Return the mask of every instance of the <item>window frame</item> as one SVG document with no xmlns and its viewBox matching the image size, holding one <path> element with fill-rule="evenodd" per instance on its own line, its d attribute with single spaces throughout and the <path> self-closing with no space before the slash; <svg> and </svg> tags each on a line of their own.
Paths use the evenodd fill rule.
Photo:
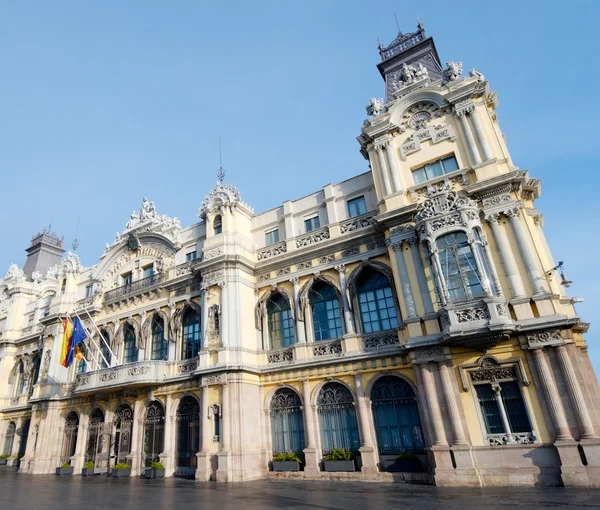
<svg viewBox="0 0 600 510">
<path fill-rule="evenodd" d="M 320 222 L 320 218 L 318 214 L 304 218 L 304 227 L 305 233 L 308 233 L 317 230 L 321 228 Z"/>
<path fill-rule="evenodd" d="M 358 312 L 357 317 L 359 327 L 362 334 L 368 335 L 380 333 L 387 331 L 394 331 L 398 329 L 402 321 L 402 316 L 393 282 L 385 272 L 376 268 L 363 268 L 357 276 L 353 286 L 353 298 Z M 380 324 L 384 321 L 390 321 L 390 328 L 367 331 L 365 329 L 365 322 L 363 318 L 364 315 L 361 300 L 361 295 L 373 292 L 375 299 L 365 303 L 375 302 L 377 306 L 376 310 L 365 309 L 364 312 L 370 315 L 374 310 L 377 315 L 377 320 Z M 361 291 L 359 281 L 362 275 L 361 274 L 364 270 L 369 270 L 374 273 L 378 273 L 387 280 L 389 286 L 373 288 Z M 379 307 L 381 299 L 387 300 L 392 299 L 395 317 L 388 316 L 383 318 L 380 312 L 384 309 Z M 391 290 L 389 296 L 378 297 L 376 292 L 387 288 Z M 386 311 L 392 308 L 386 303 Z M 393 323 L 394 318 L 396 322 L 395 327 Z M 371 325 L 374 321 L 370 320 Z"/>
<path fill-rule="evenodd" d="M 280 242 L 280 239 L 279 228 L 275 228 L 267 231 L 265 231 L 265 246 L 271 246 L 276 244 Z M 277 237 L 277 239 L 271 242 L 269 241 L 269 237 L 271 234 L 275 234 L 276 233 L 275 237 Z"/>
<path fill-rule="evenodd" d="M 354 218 L 365 214 L 368 212 L 367 207 L 365 195 L 361 195 L 351 199 L 346 200 L 346 206 L 349 219 L 350 218 Z M 364 212 L 359 212 L 356 214 L 351 213 L 351 206 L 358 203 L 361 199 L 364 207 Z"/>
<path fill-rule="evenodd" d="M 290 300 L 286 295 L 279 293 L 270 296 L 266 302 L 266 312 L 268 336 L 269 350 L 277 350 L 289 348 L 296 344 L 295 319 L 293 315 Z M 285 301 L 287 307 L 283 308 L 273 299 L 279 297 L 278 301 Z M 279 345 L 274 346 L 274 332 L 278 332 L 279 336 L 278 341 Z M 270 305 L 279 307 L 274 310 L 270 310 Z M 277 323 L 275 323 L 272 317 L 276 317 Z M 277 324 L 277 328 L 272 327 Z"/>
<path fill-rule="evenodd" d="M 91 297 L 93 294 L 93 284 L 87 284 L 85 288 L 85 297 Z"/>
<path fill-rule="evenodd" d="M 192 359 L 198 356 L 203 347 L 202 340 L 202 315 L 195 310 L 189 308 L 183 312 L 181 323 L 181 359 L 184 360 Z M 194 325 L 190 324 L 186 324 L 186 319 L 190 314 L 195 314 L 197 318 L 197 324 Z M 186 356 L 190 349 L 185 347 L 187 347 L 194 344 L 197 344 L 197 349 L 191 349 L 192 356 Z M 191 334 L 186 332 L 186 328 L 190 328 L 190 326 L 194 328 Z M 191 335 L 197 336 L 197 338 L 191 339 Z"/>
<path fill-rule="evenodd" d="M 219 214 L 220 215 L 216 215 L 213 221 L 213 231 L 214 235 L 218 235 L 222 234 L 223 224 L 222 216 Z"/>
<path fill-rule="evenodd" d="M 411 169 L 411 173 L 413 180 L 415 186 L 420 185 L 427 182 L 437 178 L 443 177 L 443 176 L 458 170 L 460 169 L 457 158 L 455 153 L 451 153 L 436 159 L 420 165 L 420 166 Z M 438 163 L 441 165 L 442 170 L 442 174 L 429 177 L 427 174 L 427 167 L 430 167 Z M 445 172 L 444 165 L 444 161 L 448 160 L 453 159 L 456 164 L 456 168 Z M 418 171 L 423 171 L 425 176 L 425 180 L 418 181 L 415 177 Z"/>
<path fill-rule="evenodd" d="M 186 252 L 185 258 L 186 262 L 190 262 L 191 261 L 196 260 L 197 256 L 197 250 L 194 250 L 187 253 Z"/>
<path fill-rule="evenodd" d="M 318 342 L 339 339 L 344 335 L 343 310 L 338 291 L 331 283 L 317 279 L 312 284 L 307 296 L 310 309 L 312 327 L 313 341 Z M 333 296 L 326 299 L 315 289 L 316 286 L 325 287 L 329 287 L 333 292 Z M 322 327 L 318 330 L 320 334 L 318 336 L 316 327 L 317 321 L 320 325 L 322 320 L 316 321 L 314 316 L 318 313 L 324 315 L 325 319 L 326 328 Z M 315 305 L 324 305 L 324 310 L 315 311 Z M 312 297 L 319 293 L 319 299 L 313 300 Z M 335 303 L 331 308 L 327 307 L 328 303 Z M 327 332 L 327 338 L 323 338 L 323 331 Z M 331 321 L 334 321 L 335 326 L 331 328 Z M 336 335 L 331 335 L 333 330 Z M 316 337 L 321 336 L 321 338 Z"/>
</svg>

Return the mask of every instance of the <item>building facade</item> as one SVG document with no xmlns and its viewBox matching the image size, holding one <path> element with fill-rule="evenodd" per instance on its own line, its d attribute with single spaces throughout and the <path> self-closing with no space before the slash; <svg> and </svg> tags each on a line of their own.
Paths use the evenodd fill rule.
<svg viewBox="0 0 600 510">
<path fill-rule="evenodd" d="M 307 478 L 410 479 L 445 485 L 531 485 L 600 486 L 600 392 L 583 337 L 589 325 L 579 319 L 564 288 L 570 284 L 553 258 L 543 233 L 543 216 L 535 209 L 542 183 L 513 164 L 496 116 L 497 96 L 477 69 L 464 74 L 460 63 L 441 63 L 434 42 L 419 25 L 416 33 L 402 34 L 380 52 L 386 98 L 370 100 L 358 141 L 370 171 L 257 215 L 234 186 L 219 181 L 200 205 L 200 222 L 184 228 L 177 219 L 160 214 L 147 198 L 92 267 L 83 267 L 75 253 L 64 254 L 62 240 L 47 230 L 33 237 L 23 269 L 13 264 L 0 284 L 0 452 L 19 462 L 21 473 L 50 473 L 65 462 L 79 469 L 88 461 L 101 473 L 124 461 L 138 475 L 155 459 L 164 463 L 167 475 L 234 482 L 279 475 L 270 471 L 274 455 L 285 452 L 302 455 L 303 471 L 287 475 Z M 63 317 L 78 315 L 91 333 L 84 346 L 85 359 L 66 369 L 59 364 Z M 325 472 L 323 458 L 340 447 L 355 454 L 356 473 Z"/>
</svg>

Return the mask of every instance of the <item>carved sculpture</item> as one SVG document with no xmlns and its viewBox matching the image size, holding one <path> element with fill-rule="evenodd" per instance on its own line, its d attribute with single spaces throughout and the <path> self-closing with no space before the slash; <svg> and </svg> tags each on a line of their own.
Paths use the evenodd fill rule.
<svg viewBox="0 0 600 510">
<path fill-rule="evenodd" d="M 461 62 L 447 62 L 445 68 L 442 73 L 443 81 L 446 83 L 454 81 L 458 79 L 461 75 L 463 71 L 463 67 Z"/>
<path fill-rule="evenodd" d="M 370 98 L 369 103 L 365 108 L 368 115 L 373 116 L 378 116 L 383 112 L 384 108 L 384 103 L 382 98 L 378 99 L 374 98 Z"/>
</svg>

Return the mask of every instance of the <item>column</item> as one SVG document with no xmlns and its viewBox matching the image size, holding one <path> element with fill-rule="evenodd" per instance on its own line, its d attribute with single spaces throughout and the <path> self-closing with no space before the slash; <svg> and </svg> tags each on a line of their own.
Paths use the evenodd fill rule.
<svg viewBox="0 0 600 510">
<path fill-rule="evenodd" d="M 290 280 L 293 284 L 294 302 L 294 311 L 296 319 L 296 327 L 298 335 L 298 343 L 306 343 L 306 330 L 304 324 L 304 320 L 301 320 L 300 313 L 300 301 L 299 303 L 300 295 L 299 277 L 295 277 Z"/>
<path fill-rule="evenodd" d="M 393 187 L 395 192 L 403 191 L 404 188 L 402 178 L 398 164 L 397 159 L 397 155 L 395 145 L 392 139 L 390 139 L 389 144 L 385 148 L 386 157 L 391 174 Z"/>
<path fill-rule="evenodd" d="M 384 155 L 383 152 L 383 146 L 376 147 L 380 172 L 384 186 L 384 190 L 385 194 L 384 196 L 391 194 L 391 187 Z"/>
<path fill-rule="evenodd" d="M 208 306 L 207 302 L 208 302 L 207 296 L 208 292 L 208 285 L 204 282 L 202 282 L 201 287 L 201 298 L 202 318 L 201 322 L 202 342 L 204 348 L 208 347 Z"/>
<path fill-rule="evenodd" d="M 439 258 L 439 253 L 437 248 L 438 247 L 434 246 L 430 248 L 431 255 L 430 260 L 438 287 L 440 301 L 442 306 L 445 306 L 450 300 L 442 267 Z"/>
<path fill-rule="evenodd" d="M 407 311 L 407 315 L 406 319 L 416 317 L 416 310 L 413 296 L 408 271 L 402 248 L 403 241 L 393 242 L 390 245 L 395 253 L 396 262 L 403 296 Z"/>
<path fill-rule="evenodd" d="M 319 468 L 318 464 L 319 460 L 319 456 L 317 451 L 316 434 L 315 418 L 310 398 L 310 387 L 309 380 L 305 379 L 303 382 L 303 408 L 305 424 L 305 428 L 307 444 L 304 450 L 305 456 L 305 474 L 310 475 L 314 475 L 319 472 Z"/>
<path fill-rule="evenodd" d="M 230 418 L 231 410 L 229 407 L 229 385 L 226 383 L 222 385 L 222 394 L 221 411 L 222 417 L 220 421 L 220 426 L 221 446 L 220 451 L 227 452 L 230 450 L 230 425 L 231 423 Z"/>
<path fill-rule="evenodd" d="M 519 218 L 519 208 L 515 208 L 505 213 L 510 220 L 524 264 L 532 286 L 534 290 L 534 295 L 547 294 L 546 289 L 544 287 L 540 273 L 534 261 L 534 255 L 530 247 L 529 242 Z"/>
<path fill-rule="evenodd" d="M 89 426 L 89 415 L 84 413 L 80 413 L 79 418 L 79 425 L 78 425 L 75 454 L 74 456 L 76 460 L 74 461 L 75 468 L 82 468 L 85 461 L 85 457 L 87 442 Z M 35 443 L 33 446 L 35 452 L 36 445 Z"/>
<path fill-rule="evenodd" d="M 504 297 L 504 293 L 501 285 L 495 263 L 494 262 L 490 247 L 486 237 L 482 231 L 481 238 L 481 242 L 483 249 L 489 268 L 490 274 L 492 281 L 491 283 L 495 289 L 496 293 L 499 297 Z"/>
<path fill-rule="evenodd" d="M 378 471 L 371 424 L 371 415 L 364 392 L 361 374 L 355 374 L 354 377 L 357 401 L 356 405 L 357 417 L 361 439 L 361 446 L 359 450 L 361 454 L 362 466 L 361 471 L 364 473 L 377 473 Z"/>
<path fill-rule="evenodd" d="M 140 471 L 141 453 L 139 449 L 141 445 L 140 428 L 142 425 L 142 414 L 143 402 L 137 397 L 134 403 L 131 437 L 131 448 L 130 458 L 132 469 L 132 475 L 139 475 Z"/>
<path fill-rule="evenodd" d="M 470 235 L 468 241 L 472 253 L 474 258 L 477 271 L 482 288 L 486 297 L 492 297 L 491 284 L 493 283 L 488 280 L 486 271 L 484 269 L 483 262 L 481 259 L 480 254 L 476 248 L 475 242 Z M 469 286 L 467 282 L 465 282 L 465 288 L 469 290 Z"/>
<path fill-rule="evenodd" d="M 431 362 L 420 365 L 424 388 L 425 397 L 427 401 L 433 428 L 433 436 L 434 442 L 433 446 L 447 446 L 439 402 L 434 380 L 435 363 Z"/>
<path fill-rule="evenodd" d="M 160 456 L 165 466 L 166 475 L 169 476 L 175 471 L 174 458 L 174 433 L 175 429 L 174 425 L 175 417 L 172 413 L 172 398 L 171 394 L 167 394 L 165 408 L 165 432 L 164 449 Z"/>
<path fill-rule="evenodd" d="M 571 441 L 573 440 L 562 405 L 559 392 L 551 373 L 545 356 L 542 349 L 533 349 L 532 352 L 541 381 L 543 390 L 546 396 L 552 419 L 554 423 L 556 431 L 555 441 Z"/>
<path fill-rule="evenodd" d="M 580 439 L 595 439 L 598 437 L 595 432 L 593 426 L 585 401 L 568 353 L 566 346 L 562 345 L 554 348 L 558 358 L 561 372 L 566 383 L 570 398 L 571 404 L 574 410 L 580 430 Z"/>
<path fill-rule="evenodd" d="M 509 244 L 508 240 L 504 231 L 498 222 L 499 213 L 487 215 L 486 219 L 491 228 L 494 238 L 500 254 L 501 261 L 513 298 L 520 298 L 525 296 L 525 291 L 517 267 L 513 252 Z"/>
<path fill-rule="evenodd" d="M 425 314 L 432 314 L 434 311 L 429 288 L 427 283 L 424 266 L 421 258 L 421 254 L 419 248 L 419 242 L 417 237 L 413 237 L 407 240 L 410 246 L 413 260 L 415 268 L 418 284 L 424 308 Z"/>
<path fill-rule="evenodd" d="M 476 136 L 483 153 L 484 161 L 491 159 L 493 157 L 492 152 L 479 117 L 477 108 L 475 108 L 469 116 L 471 118 Z"/>
<path fill-rule="evenodd" d="M 227 281 L 223 281 L 218 283 L 221 290 L 220 303 L 219 326 L 220 346 L 230 346 L 230 340 L 228 337 L 228 333 L 229 327 L 228 322 L 231 318 L 229 314 L 228 291 Z"/>
<path fill-rule="evenodd" d="M 468 443 L 466 439 L 462 423 L 454 392 L 454 386 L 451 373 L 452 369 L 450 362 L 440 362 L 439 366 L 445 399 L 450 416 L 451 426 L 454 438 L 454 444 L 459 445 L 467 445 Z"/>
<path fill-rule="evenodd" d="M 341 264 L 334 267 L 339 273 L 340 287 L 342 296 L 342 300 L 344 319 L 346 334 L 355 334 L 354 324 L 352 311 L 350 309 L 347 290 L 347 281 L 345 273 L 345 265 Z"/>
<path fill-rule="evenodd" d="M 210 446 L 212 442 L 212 428 L 209 416 L 209 386 L 205 384 L 201 389 L 200 412 L 199 421 L 201 425 L 200 450 L 196 455 L 197 459 L 197 466 L 195 475 L 195 479 L 199 481 L 209 481 L 212 473 L 210 457 Z"/>
<path fill-rule="evenodd" d="M 505 432 L 507 436 L 507 443 L 515 443 L 514 438 L 512 437 L 510 425 L 502 399 L 501 394 L 501 388 L 499 384 L 492 384 L 492 389 L 494 392 L 495 399 L 498 407 Z"/>
<path fill-rule="evenodd" d="M 467 148 L 473 165 L 481 163 L 481 158 L 478 151 L 475 140 L 466 116 L 466 111 L 463 111 L 456 114 L 459 120 L 462 130 Z"/>
</svg>

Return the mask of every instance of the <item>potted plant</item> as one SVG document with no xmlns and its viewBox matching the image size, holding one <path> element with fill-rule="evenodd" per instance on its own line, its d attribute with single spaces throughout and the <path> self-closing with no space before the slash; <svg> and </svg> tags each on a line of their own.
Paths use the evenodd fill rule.
<svg viewBox="0 0 600 510">
<path fill-rule="evenodd" d="M 401 452 L 395 459 L 391 460 L 383 461 L 383 467 L 385 471 L 392 472 L 423 472 L 423 468 L 420 458 L 413 452 Z"/>
<path fill-rule="evenodd" d="M 82 476 L 93 476 L 94 474 L 94 466 L 95 468 L 94 462 L 89 461 L 84 464 L 84 465 L 82 469 Z"/>
<path fill-rule="evenodd" d="M 162 462 L 156 461 L 151 463 L 150 469 L 146 469 L 145 474 L 145 478 L 150 479 L 160 478 L 164 477 L 165 473 L 165 468 Z"/>
<path fill-rule="evenodd" d="M 273 471 L 300 471 L 300 466 L 303 462 L 297 453 L 291 452 L 293 453 L 279 453 L 273 457 L 272 461 Z"/>
<path fill-rule="evenodd" d="M 326 472 L 355 472 L 355 467 L 354 458 L 355 454 L 349 450 L 334 448 L 331 452 L 324 457 L 324 467 Z"/>
<path fill-rule="evenodd" d="M 6 466 L 9 458 L 10 458 L 10 454 L 3 454 L 1 455 L 0 456 L 0 466 Z"/>
<path fill-rule="evenodd" d="M 128 464 L 124 463 L 117 463 L 113 468 L 111 472 L 111 476 L 115 478 L 118 478 L 129 477 L 131 473 L 131 468 Z"/>
<path fill-rule="evenodd" d="M 69 462 L 64 462 L 61 466 L 56 468 L 56 475 L 72 475 L 74 470 L 74 469 L 73 465 L 72 467 Z"/>
</svg>

